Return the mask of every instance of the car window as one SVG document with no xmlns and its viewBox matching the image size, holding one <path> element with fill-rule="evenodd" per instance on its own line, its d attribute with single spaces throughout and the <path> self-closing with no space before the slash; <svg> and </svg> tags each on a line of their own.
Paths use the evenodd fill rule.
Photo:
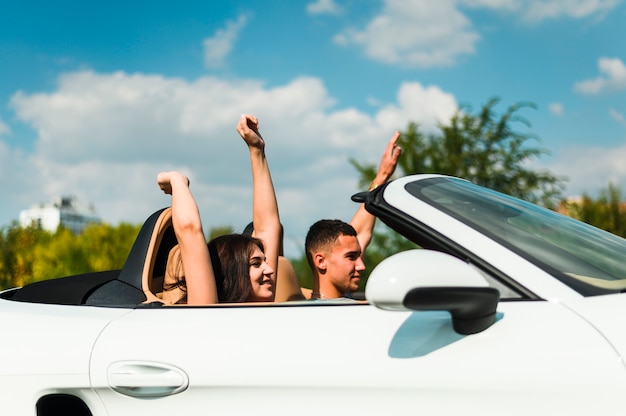
<svg viewBox="0 0 626 416">
<path fill-rule="evenodd" d="M 613 291 L 626 290 L 626 240 L 622 238 L 584 223 L 530 203 L 481 187 L 460 179 L 448 178 L 433 178 L 427 180 L 408 184 L 407 189 L 411 194 L 445 212 L 500 243 L 542 268 L 583 295 L 591 295 L 604 293 L 593 288 Z"/>
</svg>

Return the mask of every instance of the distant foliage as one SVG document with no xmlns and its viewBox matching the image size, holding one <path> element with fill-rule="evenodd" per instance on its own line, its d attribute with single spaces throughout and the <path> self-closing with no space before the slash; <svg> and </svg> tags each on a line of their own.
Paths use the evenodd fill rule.
<svg viewBox="0 0 626 416">
<path fill-rule="evenodd" d="M 66 228 L 60 227 L 54 234 L 35 227 L 22 228 L 15 222 L 10 226 L 0 230 L 0 287 L 5 288 L 22 286 L 32 282 L 59 277 L 96 271 L 120 269 L 123 265 L 135 239 L 140 229 L 140 225 L 121 224 L 115 227 L 104 224 L 93 224 L 88 226 L 81 235 L 75 235 Z"/>
<path fill-rule="evenodd" d="M 210 229 L 208 239 L 209 241 L 215 238 L 223 235 L 227 235 L 231 234 L 235 232 L 234 228 L 231 226 L 217 226 Z"/>
<path fill-rule="evenodd" d="M 597 199 L 593 199 L 585 193 L 579 200 L 562 200 L 559 211 L 578 220 L 585 222 L 594 226 L 622 237 L 626 237 L 626 204 L 623 200 L 623 195 L 619 188 L 614 183 L 609 183 L 608 187 L 601 190 Z"/>
<path fill-rule="evenodd" d="M 291 258 L 289 259 L 293 267 L 301 287 L 306 288 L 313 289 L 313 277 L 312 272 L 308 263 L 304 252 L 304 248 L 302 248 L 302 255 L 297 258 Z"/>
</svg>

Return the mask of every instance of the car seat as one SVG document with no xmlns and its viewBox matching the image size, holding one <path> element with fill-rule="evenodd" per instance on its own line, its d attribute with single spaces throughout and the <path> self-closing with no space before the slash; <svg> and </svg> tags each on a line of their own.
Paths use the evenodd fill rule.
<svg viewBox="0 0 626 416">
<path fill-rule="evenodd" d="M 172 217 L 171 206 L 162 210 L 155 223 L 152 234 L 145 257 L 144 265 L 141 278 L 142 288 L 147 298 L 146 302 L 162 301 L 165 277 L 171 251 L 177 246 L 177 242 L 172 223 Z"/>
</svg>

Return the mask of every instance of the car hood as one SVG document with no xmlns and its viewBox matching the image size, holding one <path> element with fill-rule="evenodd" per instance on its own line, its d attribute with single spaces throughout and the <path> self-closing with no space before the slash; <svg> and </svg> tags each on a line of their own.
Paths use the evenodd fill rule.
<svg viewBox="0 0 626 416">
<path fill-rule="evenodd" d="M 598 330 L 611 344 L 621 358 L 622 363 L 626 365 L 625 361 L 626 357 L 626 331 L 624 323 L 626 312 L 626 293 L 618 294 L 588 297 L 576 302 L 569 302 L 566 306 L 582 317 Z"/>
</svg>

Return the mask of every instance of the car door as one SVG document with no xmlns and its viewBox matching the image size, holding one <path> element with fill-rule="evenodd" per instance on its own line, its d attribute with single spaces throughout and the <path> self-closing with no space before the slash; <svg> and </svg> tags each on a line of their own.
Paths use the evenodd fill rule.
<svg viewBox="0 0 626 416">
<path fill-rule="evenodd" d="M 4 415 L 34 415 L 38 399 L 52 395 L 64 395 L 77 398 L 87 406 L 95 416 L 103 414 L 102 403 L 96 394 L 92 391 L 89 376 L 89 361 L 93 346 L 100 333 L 109 322 L 131 311 L 120 308 L 101 308 L 45 304 L 13 301 L 0 299 L 0 315 L 2 319 L 2 333 L 0 339 L 0 412 Z"/>
<path fill-rule="evenodd" d="M 499 303 L 496 322 L 484 331 L 471 335 L 460 335 L 452 329 L 450 315 L 443 311 L 402 312 L 381 310 L 371 305 L 328 302 L 304 302 L 259 306 L 168 307 L 155 309 L 138 309 L 108 325 L 98 340 L 92 354 L 90 369 L 92 385 L 104 402 L 109 414 L 246 414 L 264 412 L 282 415 L 305 414 L 389 414 L 395 412 L 422 414 L 451 414 L 457 412 L 476 414 L 527 414 L 538 411 L 543 414 L 590 414 L 621 414 L 620 397 L 626 385 L 626 372 L 616 353 L 602 335 L 575 313 L 558 302 L 538 301 L 504 301 Z"/>
</svg>

